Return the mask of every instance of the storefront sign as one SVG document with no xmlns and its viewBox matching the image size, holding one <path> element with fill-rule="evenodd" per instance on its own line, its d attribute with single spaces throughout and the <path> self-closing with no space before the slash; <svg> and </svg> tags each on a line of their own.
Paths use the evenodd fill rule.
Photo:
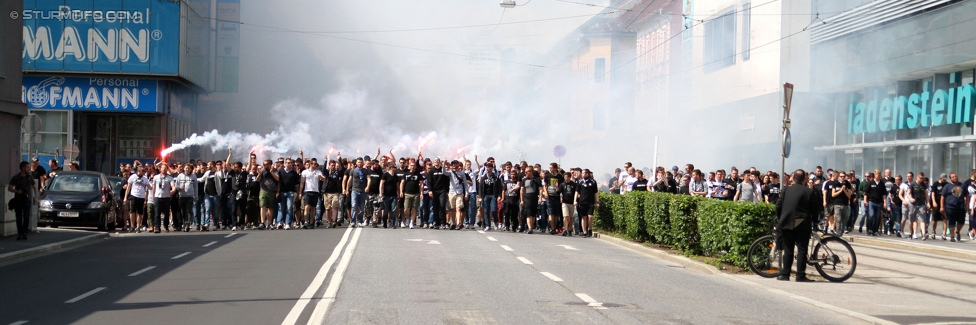
<svg viewBox="0 0 976 325">
<path fill-rule="evenodd" d="M 10 18 L 23 20 L 23 38 L 22 65 L 24 71 L 35 71 L 99 73 L 136 73 L 158 75 L 174 75 L 178 74 L 180 27 L 180 1 L 135 0 L 117 1 L 96 0 L 67 2 L 63 1 L 24 0 L 24 11 L 10 13 Z"/>
<path fill-rule="evenodd" d="M 36 76 L 23 76 L 22 101 L 32 109 L 63 109 L 85 111 L 140 112 L 157 113 L 158 104 L 158 82 L 154 80 L 149 80 L 130 78 L 97 77 L 85 78 L 77 78 L 57 76 L 44 77 Z"/>
<path fill-rule="evenodd" d="M 974 111 L 974 96 L 976 89 L 972 84 L 946 89 L 940 89 L 930 92 L 932 88 L 931 82 L 924 82 L 922 93 L 914 93 L 909 96 L 897 96 L 889 98 L 882 98 L 883 94 L 875 92 L 874 99 L 867 103 L 861 102 L 856 102 L 853 94 L 850 103 L 847 129 L 849 134 L 869 133 L 934 126 L 938 126 L 972 122 Z"/>
</svg>

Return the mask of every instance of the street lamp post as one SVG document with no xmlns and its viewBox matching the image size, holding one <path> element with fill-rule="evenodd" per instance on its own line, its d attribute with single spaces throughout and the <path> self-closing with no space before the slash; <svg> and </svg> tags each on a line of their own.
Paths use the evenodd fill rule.
<svg viewBox="0 0 976 325">
<path fill-rule="evenodd" d="M 781 169 L 783 180 L 787 180 L 787 175 L 785 171 L 785 159 L 789 157 L 791 149 L 791 138 L 790 129 L 791 123 L 789 118 L 791 106 L 791 102 L 794 88 L 792 83 L 784 83 L 784 97 L 783 112 L 782 139 L 781 146 L 782 150 L 781 155 Z"/>
</svg>

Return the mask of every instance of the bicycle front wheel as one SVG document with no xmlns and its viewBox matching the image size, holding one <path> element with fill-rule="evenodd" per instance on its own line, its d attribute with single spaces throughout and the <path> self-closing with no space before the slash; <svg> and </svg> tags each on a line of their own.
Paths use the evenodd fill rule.
<svg viewBox="0 0 976 325">
<path fill-rule="evenodd" d="M 836 237 L 827 237 L 820 241 L 814 249 L 810 262 L 814 262 L 814 265 L 820 275 L 832 282 L 843 282 L 850 278 L 854 273 L 857 265 L 856 256 L 851 246 L 845 241 Z"/>
<path fill-rule="evenodd" d="M 747 252 L 747 263 L 750 269 L 758 275 L 767 278 L 771 278 L 780 275 L 782 267 L 782 249 L 776 246 L 776 242 L 773 235 L 768 235 L 760 238 L 752 243 Z"/>
</svg>

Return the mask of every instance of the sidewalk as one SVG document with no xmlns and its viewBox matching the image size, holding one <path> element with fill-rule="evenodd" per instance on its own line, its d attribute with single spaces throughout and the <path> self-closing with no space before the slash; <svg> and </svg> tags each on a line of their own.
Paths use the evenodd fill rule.
<svg viewBox="0 0 976 325">
<path fill-rule="evenodd" d="M 17 241 L 15 236 L 8 236 L 0 238 L 0 264 L 36 255 L 68 249 L 83 245 L 107 237 L 108 233 L 80 230 L 48 228 L 38 228 L 38 230 L 29 234 L 27 240 Z"/>
<path fill-rule="evenodd" d="M 888 236 L 881 234 L 878 236 L 869 236 L 856 232 L 852 232 L 843 236 L 843 238 L 853 243 L 882 247 L 892 248 L 955 257 L 976 259 L 976 241 L 970 240 L 966 230 L 969 228 L 964 228 L 961 242 L 951 242 L 948 240 L 942 240 L 940 236 L 935 239 L 922 240 L 920 239 L 911 240 L 905 237 Z"/>
</svg>

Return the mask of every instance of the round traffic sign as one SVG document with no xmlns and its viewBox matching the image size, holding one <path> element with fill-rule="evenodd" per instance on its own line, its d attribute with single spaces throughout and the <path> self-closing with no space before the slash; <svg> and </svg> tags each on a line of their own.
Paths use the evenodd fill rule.
<svg viewBox="0 0 976 325">
<path fill-rule="evenodd" d="M 32 113 L 27 115 L 23 121 L 23 128 L 26 133 L 33 133 L 38 132 L 41 128 L 41 118 L 36 114 Z"/>
<path fill-rule="evenodd" d="M 560 159 L 564 157 L 566 153 L 566 148 L 562 145 L 556 145 L 553 149 L 553 153 L 555 157 Z"/>
<path fill-rule="evenodd" d="M 786 129 L 784 133 L 783 146 L 783 154 L 784 158 L 789 158 L 791 150 L 791 134 L 789 129 Z"/>
</svg>

